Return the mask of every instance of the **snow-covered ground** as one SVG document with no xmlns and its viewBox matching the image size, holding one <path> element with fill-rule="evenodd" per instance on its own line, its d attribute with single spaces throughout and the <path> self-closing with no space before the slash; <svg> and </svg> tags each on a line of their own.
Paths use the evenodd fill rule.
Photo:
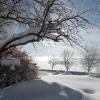
<svg viewBox="0 0 100 100">
<path fill-rule="evenodd" d="M 100 80 L 99 78 L 95 78 L 85 75 L 77 76 L 79 75 L 60 75 L 62 74 L 55 75 L 49 74 L 45 76 L 40 77 L 42 78 L 40 79 L 19 83 L 18 84 L 11 87 L 9 87 L 5 89 L 1 90 L 0 100 L 100 100 Z"/>
<path fill-rule="evenodd" d="M 75 99 L 76 98 L 72 99 L 67 99 L 70 100 L 100 100 L 100 79 L 98 78 L 96 78 L 85 75 L 77 76 L 79 75 L 54 75 L 56 76 L 49 75 L 49 79 L 47 76 L 42 78 L 43 80 L 50 83 L 54 82 L 60 84 L 64 86 L 66 86 L 75 90 L 79 91 L 82 95 L 82 99 L 77 98 Z"/>
</svg>

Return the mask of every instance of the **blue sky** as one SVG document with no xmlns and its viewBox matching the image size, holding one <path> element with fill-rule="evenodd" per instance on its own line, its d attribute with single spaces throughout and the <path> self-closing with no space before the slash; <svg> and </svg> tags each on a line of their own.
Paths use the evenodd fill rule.
<svg viewBox="0 0 100 100">
<path fill-rule="evenodd" d="M 71 46 L 70 46 L 60 42 L 61 43 L 55 43 L 51 41 L 42 41 L 44 42 L 36 43 L 35 44 L 36 47 L 33 46 L 33 44 L 28 44 L 24 46 L 23 47 L 24 50 L 28 52 L 29 56 L 31 56 L 32 59 L 38 58 L 38 63 L 40 58 L 40 63 L 42 60 L 43 67 L 44 65 L 43 63 L 46 63 L 47 65 L 48 56 L 56 55 L 56 56 L 61 54 L 63 50 L 67 48 L 71 48 L 72 51 L 75 51 L 79 49 L 80 48 L 76 46 L 75 45 L 73 49 Z M 75 2 L 75 6 L 78 10 L 79 12 L 84 11 L 88 9 L 92 9 L 92 11 L 87 12 L 84 16 L 91 22 L 99 26 L 100 28 L 100 0 L 72 0 Z M 83 45 L 94 45 L 100 47 L 100 29 L 96 27 L 94 27 L 88 26 L 88 32 L 87 32 L 83 30 L 80 31 L 80 33 L 84 40 L 83 40 L 79 42 Z M 76 56 L 79 56 L 77 52 Z M 98 12 L 95 11 L 98 10 Z"/>
<path fill-rule="evenodd" d="M 74 4 L 75 6 L 74 7 L 78 9 L 79 13 L 80 12 L 84 11 L 88 9 L 93 9 L 93 11 L 90 11 L 83 15 L 90 21 L 90 22 L 99 26 L 100 28 L 100 12 L 94 11 L 96 10 L 100 11 L 100 0 L 71 0 L 76 4 Z M 80 31 L 81 36 L 83 37 L 84 41 L 82 39 L 81 43 L 84 44 L 95 44 L 99 46 L 100 46 L 99 44 L 100 40 L 99 38 L 100 36 L 100 29 L 96 27 L 93 27 L 90 25 L 87 30 L 89 31 L 87 32 L 83 30 Z M 33 52 L 37 50 L 38 52 L 38 48 L 40 50 L 41 48 L 44 49 L 43 51 L 45 51 L 46 47 L 48 49 L 59 48 L 63 49 L 65 48 L 63 43 L 56 43 L 56 46 L 55 43 L 51 42 L 44 42 L 46 41 L 40 43 L 36 43 L 36 48 L 32 47 L 35 48 L 31 50 L 33 51 L 29 50 L 27 51 L 30 52 L 28 51 Z M 32 48 L 30 47 L 33 45 L 29 46 L 28 44 L 28 47 Z M 27 46 L 25 46 L 26 50 L 27 48 Z M 49 46 L 51 45 L 52 47 Z"/>
<path fill-rule="evenodd" d="M 84 39 L 84 42 L 82 43 L 88 44 L 86 43 L 91 44 L 98 45 L 100 48 L 100 43 L 99 45 L 100 40 L 100 0 L 73 0 L 75 3 L 76 8 L 81 12 L 82 11 L 84 11 L 88 9 L 92 9 L 84 15 L 90 22 L 96 25 L 96 26 L 92 27 L 90 26 L 92 25 L 88 26 L 88 33 L 84 32 L 86 31 L 81 31 L 81 33 Z M 98 26 L 99 28 L 97 28 Z"/>
</svg>

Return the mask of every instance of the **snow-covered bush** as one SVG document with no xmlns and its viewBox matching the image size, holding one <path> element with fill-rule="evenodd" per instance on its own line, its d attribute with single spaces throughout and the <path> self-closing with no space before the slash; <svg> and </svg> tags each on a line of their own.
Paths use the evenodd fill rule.
<svg viewBox="0 0 100 100">
<path fill-rule="evenodd" d="M 14 84 L 19 81 L 27 80 L 31 80 L 38 77 L 38 68 L 36 64 L 37 63 L 32 63 L 31 61 L 25 52 L 22 52 L 16 48 L 12 48 L 10 49 L 9 49 L 6 51 L 0 54 L 0 86 L 3 87 L 8 86 L 12 84 Z"/>
</svg>

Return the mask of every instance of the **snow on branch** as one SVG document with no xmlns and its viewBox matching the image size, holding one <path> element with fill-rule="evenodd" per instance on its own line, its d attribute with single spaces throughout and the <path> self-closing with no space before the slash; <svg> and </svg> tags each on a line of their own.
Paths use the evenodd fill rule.
<svg viewBox="0 0 100 100">
<path fill-rule="evenodd" d="M 69 44 L 70 43 L 74 41 L 75 44 L 78 44 L 77 39 L 78 39 L 80 35 L 77 33 L 79 33 L 78 28 L 86 25 L 86 21 L 89 25 L 89 21 L 82 16 L 84 13 L 85 12 L 78 14 L 74 11 L 76 10 L 72 8 L 67 7 L 67 5 L 64 0 L 5 0 L 7 1 L 4 0 L 0 1 L 0 52 L 12 47 L 25 44 L 31 42 L 35 42 L 40 41 L 46 38 L 46 39 L 50 39 L 54 41 L 56 41 L 63 40 L 64 38 L 68 40 Z M 66 0 L 66 2 L 70 2 L 70 0 Z"/>
</svg>

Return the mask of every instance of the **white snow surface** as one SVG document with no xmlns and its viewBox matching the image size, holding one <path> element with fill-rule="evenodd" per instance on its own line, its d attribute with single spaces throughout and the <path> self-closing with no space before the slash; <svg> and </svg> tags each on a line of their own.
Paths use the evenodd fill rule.
<svg viewBox="0 0 100 100">
<path fill-rule="evenodd" d="M 49 74 L 46 76 L 44 76 L 39 79 L 31 81 L 27 81 L 25 82 L 19 83 L 16 85 L 6 88 L 2 90 L 1 91 L 0 100 L 100 100 L 100 88 L 99 83 L 100 85 L 100 79 L 98 78 L 94 78 L 89 76 L 83 75 L 85 76 L 71 75 L 60 75 L 62 74 L 56 75 Z"/>
</svg>

